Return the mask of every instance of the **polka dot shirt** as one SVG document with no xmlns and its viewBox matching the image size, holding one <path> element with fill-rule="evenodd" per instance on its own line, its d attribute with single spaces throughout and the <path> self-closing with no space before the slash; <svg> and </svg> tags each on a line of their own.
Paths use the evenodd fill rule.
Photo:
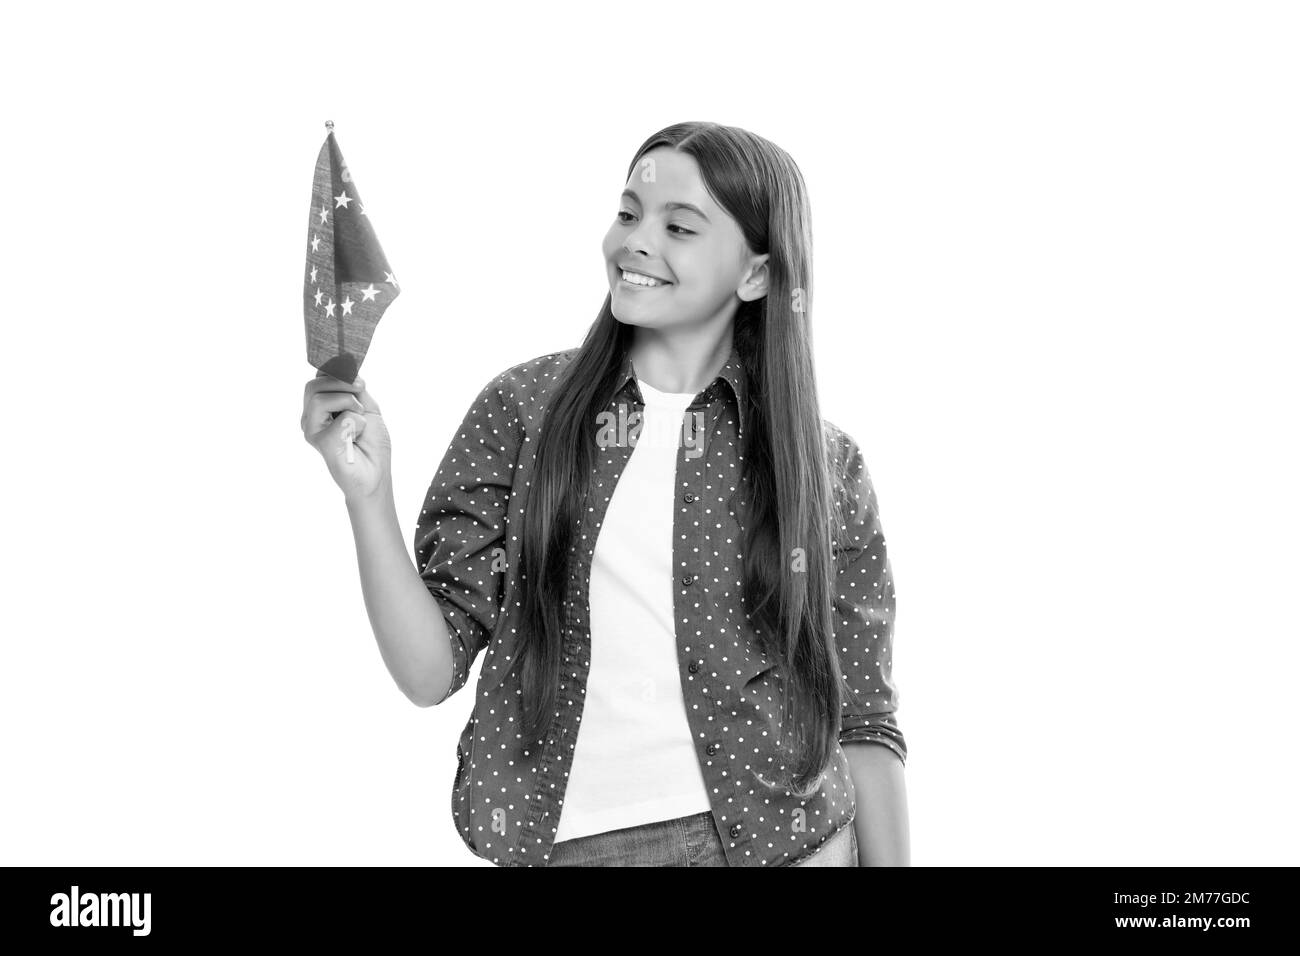
<svg viewBox="0 0 1300 956">
<path fill-rule="evenodd" d="M 466 685 L 473 663 L 482 657 L 473 711 L 459 739 L 451 805 L 456 828 L 470 851 L 501 866 L 546 866 L 554 839 L 581 720 L 590 656 L 588 581 L 594 546 L 609 500 L 634 447 L 618 432 L 643 405 L 629 357 L 625 353 L 617 392 L 608 407 L 606 440 L 598 442 L 593 484 L 575 532 L 556 718 L 538 747 L 523 741 L 519 675 L 506 675 L 518 646 L 522 605 L 517 570 L 521 565 L 523 514 L 544 413 L 559 376 L 577 348 L 537 357 L 503 371 L 484 387 L 468 410 L 426 494 L 415 535 L 416 566 L 448 622 L 455 669 L 445 699 Z M 854 820 L 855 789 L 843 749 L 838 749 L 814 794 L 802 798 L 771 784 L 786 768 L 777 751 L 783 662 L 768 657 L 744 612 L 741 584 L 746 483 L 741 477 L 746 377 L 735 348 L 718 376 L 689 406 L 677 468 L 672 585 L 681 678 L 688 718 L 718 831 L 732 866 L 783 866 L 805 861 Z M 836 647 L 845 683 L 839 743 L 866 741 L 888 747 L 904 762 L 907 748 L 895 716 L 900 697 L 890 675 L 896 594 L 872 485 L 861 451 L 851 436 L 825 421 L 826 436 L 836 463 L 836 502 L 848 545 L 837 554 L 833 594 Z"/>
</svg>

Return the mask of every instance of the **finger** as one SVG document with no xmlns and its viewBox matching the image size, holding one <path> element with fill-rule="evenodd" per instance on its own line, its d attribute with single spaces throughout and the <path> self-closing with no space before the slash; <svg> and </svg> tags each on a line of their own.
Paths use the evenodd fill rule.
<svg viewBox="0 0 1300 956">
<path fill-rule="evenodd" d="M 330 423 L 307 436 L 307 442 L 324 454 L 345 449 L 345 437 L 350 430 L 354 441 L 361 435 L 365 428 L 365 417 L 353 411 L 345 411 Z"/>
<path fill-rule="evenodd" d="M 365 409 L 360 400 L 354 395 L 346 393 L 328 392 L 313 396 L 308 402 L 304 410 L 304 421 L 315 427 L 321 427 L 330 424 L 340 412 L 349 410 L 364 414 Z"/>
<path fill-rule="evenodd" d="M 382 414 L 379 405 L 372 395 L 364 388 L 364 382 L 359 397 L 362 405 L 367 413 Z"/>
<path fill-rule="evenodd" d="M 366 410 L 359 399 L 353 394 L 331 392 L 316 395 L 309 399 L 302 417 L 303 430 L 311 434 L 329 426 L 336 419 L 338 414 L 345 411 L 352 411 L 363 414 Z"/>
</svg>

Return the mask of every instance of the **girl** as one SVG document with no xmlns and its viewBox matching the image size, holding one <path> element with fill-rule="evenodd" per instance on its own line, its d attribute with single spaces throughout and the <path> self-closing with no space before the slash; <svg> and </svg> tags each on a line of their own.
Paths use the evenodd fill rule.
<svg viewBox="0 0 1300 956">
<path fill-rule="evenodd" d="M 346 496 L 367 609 L 385 662 L 398 686 L 420 707 L 439 703 L 465 685 L 473 661 L 484 654 L 474 707 L 458 743 L 451 810 L 469 850 L 504 866 L 629 865 L 710 866 L 907 865 L 909 855 L 903 769 L 907 749 L 895 716 L 899 696 L 890 676 L 895 590 L 870 478 L 857 442 L 820 416 L 811 348 L 811 237 L 808 201 L 800 170 L 781 148 L 743 129 L 693 121 L 665 128 L 638 148 L 602 249 L 610 291 L 582 345 L 513 365 L 489 381 L 470 407 L 430 486 L 415 533 L 415 568 L 405 552 L 392 495 L 389 435 L 366 385 L 319 376 L 307 383 L 302 428 Z M 345 429 L 356 437 L 355 464 L 344 461 Z"/>
</svg>

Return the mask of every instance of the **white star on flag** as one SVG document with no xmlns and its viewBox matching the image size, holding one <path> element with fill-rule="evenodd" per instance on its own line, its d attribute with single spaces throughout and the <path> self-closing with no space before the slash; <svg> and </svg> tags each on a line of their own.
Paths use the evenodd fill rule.
<svg viewBox="0 0 1300 956">
<path fill-rule="evenodd" d="M 347 208 L 347 204 L 352 200 L 347 194 L 345 189 L 340 196 L 334 197 L 336 204 L 336 208 L 340 207 Z"/>
<path fill-rule="evenodd" d="M 362 301 L 366 302 L 374 300 L 379 290 L 375 289 L 372 282 L 366 289 L 360 290 L 364 297 Z"/>
</svg>

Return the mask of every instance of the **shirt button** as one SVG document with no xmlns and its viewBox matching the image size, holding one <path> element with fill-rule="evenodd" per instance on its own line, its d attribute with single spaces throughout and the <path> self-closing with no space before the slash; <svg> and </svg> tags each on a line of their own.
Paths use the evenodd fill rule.
<svg viewBox="0 0 1300 956">
<path fill-rule="evenodd" d="M 698 672 L 700 669 L 700 662 L 693 660 L 688 664 L 688 671 L 693 674 Z"/>
<path fill-rule="evenodd" d="M 739 836 L 743 829 L 743 825 L 738 823 L 731 826 L 729 830 L 729 833 L 731 837 L 735 838 Z"/>
<path fill-rule="evenodd" d="M 692 503 L 696 500 L 696 496 L 692 492 L 688 492 L 683 494 L 683 501 L 687 503 Z"/>
<path fill-rule="evenodd" d="M 682 586 L 689 586 L 696 580 L 696 576 L 688 574 L 682 576 L 681 580 Z"/>
<path fill-rule="evenodd" d="M 706 748 L 706 753 L 711 756 L 716 754 L 719 746 L 715 743 L 710 743 Z"/>
</svg>

